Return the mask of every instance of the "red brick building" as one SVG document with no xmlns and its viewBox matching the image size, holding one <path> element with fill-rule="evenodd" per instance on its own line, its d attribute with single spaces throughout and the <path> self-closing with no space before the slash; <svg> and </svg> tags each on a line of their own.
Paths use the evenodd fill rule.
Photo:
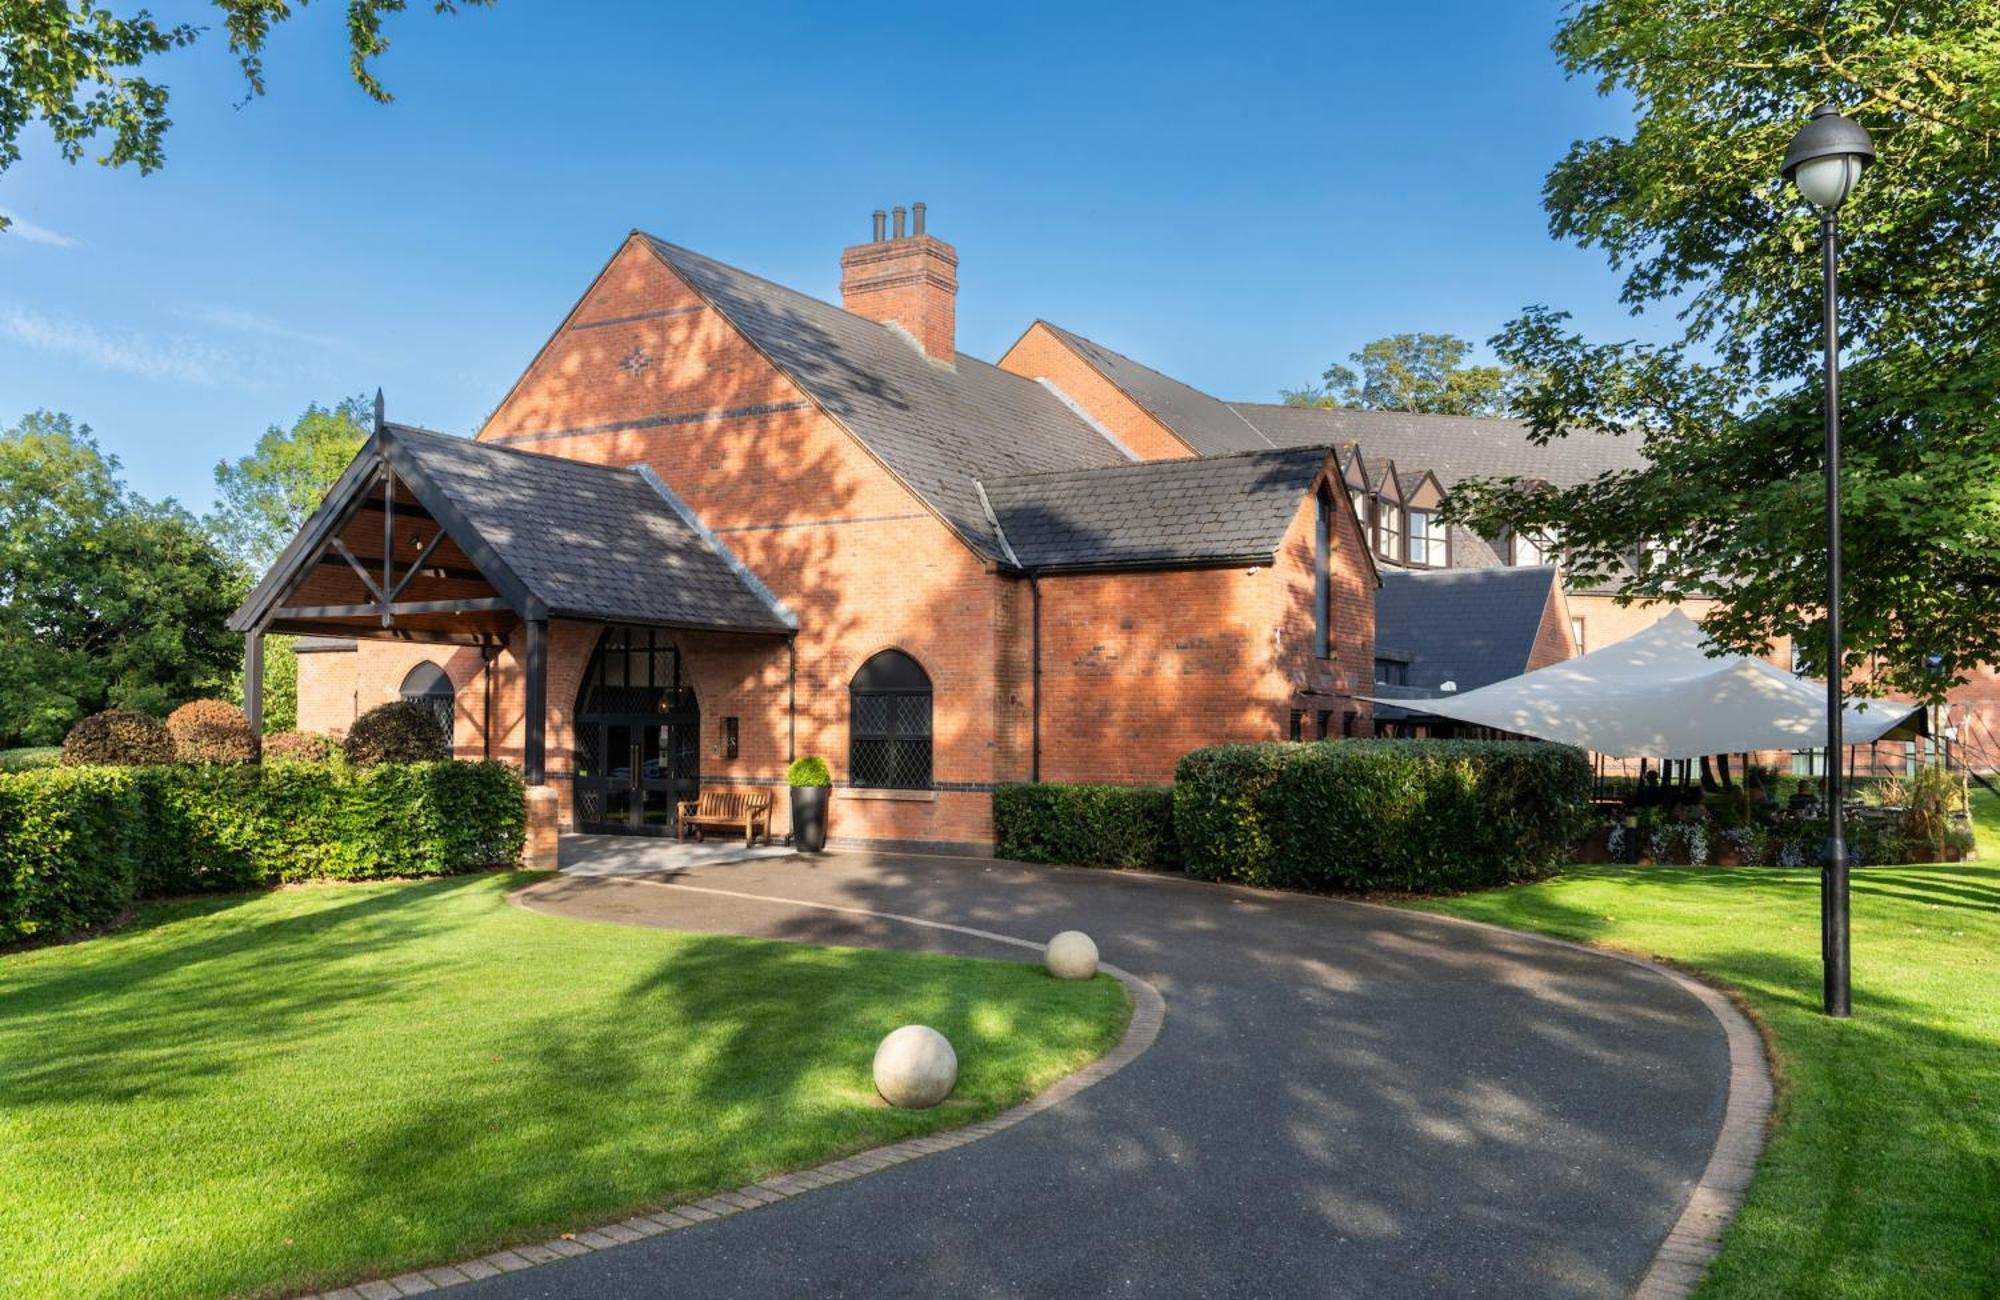
<svg viewBox="0 0 2000 1300">
<path fill-rule="evenodd" d="M 1023 779 L 1164 783 L 1185 750 L 1216 741 L 1284 738 L 1302 718 L 1331 732 L 1365 730 L 1373 681 L 1376 569 L 1331 442 L 1258 440 L 1198 449 L 1079 370 L 1035 364 L 1026 337 L 998 367 L 956 351 L 957 252 L 925 230 L 923 209 L 844 254 L 839 308 L 638 232 L 628 236 L 472 442 L 380 421 L 374 438 L 236 616 L 255 648 L 267 632 L 301 633 L 300 727 L 337 732 L 371 706 L 407 694 L 449 716 L 457 753 L 506 759 L 559 790 L 566 825 L 663 830 L 696 785 L 777 786 L 792 755 L 819 754 L 835 769 L 834 839 L 929 846 L 990 844 L 992 789 Z"/>
</svg>

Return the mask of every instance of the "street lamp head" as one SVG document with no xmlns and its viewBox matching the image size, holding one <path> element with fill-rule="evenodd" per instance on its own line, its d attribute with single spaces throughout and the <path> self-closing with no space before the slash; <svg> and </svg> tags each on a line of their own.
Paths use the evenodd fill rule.
<svg viewBox="0 0 2000 1300">
<path fill-rule="evenodd" d="M 1807 199 L 1825 212 L 1833 212 L 1841 206 L 1876 153 L 1871 138 L 1863 127 L 1840 114 L 1832 104 L 1824 104 L 1814 111 L 1808 123 L 1799 130 L 1788 146 L 1782 166 L 1782 175 L 1794 184 Z"/>
</svg>

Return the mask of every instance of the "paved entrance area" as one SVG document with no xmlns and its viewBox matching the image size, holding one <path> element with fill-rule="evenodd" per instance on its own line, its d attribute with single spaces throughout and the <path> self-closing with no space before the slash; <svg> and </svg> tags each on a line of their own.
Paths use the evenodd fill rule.
<svg viewBox="0 0 2000 1300">
<path fill-rule="evenodd" d="M 526 890 L 525 906 L 613 922 L 1020 959 L 1017 948 L 861 913 L 895 913 L 1024 937 L 1084 928 L 1106 957 L 1162 990 L 1166 1023 L 1153 1047 L 1106 1081 L 991 1138 L 718 1221 L 473 1284 L 454 1293 L 489 1297 L 1174 1295 L 1195 1296 L 1618 1296 L 1633 1290 L 1702 1174 L 1723 1115 L 1730 1066 L 1723 1031 L 1701 1002 L 1654 972 L 1601 956 L 1408 913 L 1309 897 L 1275 896 L 1132 875 L 914 856 L 847 854 L 692 866 L 664 875 L 567 873 Z M 571 840 L 565 855 L 587 871 L 596 847 Z"/>
<path fill-rule="evenodd" d="M 605 835 L 564 835 L 559 844 L 559 868 L 571 876 L 646 875 L 673 875 L 693 869 L 763 859 L 792 857 L 793 849 L 781 844 L 746 847 L 740 838 L 718 835 L 702 841 L 678 841 L 661 837 Z"/>
</svg>

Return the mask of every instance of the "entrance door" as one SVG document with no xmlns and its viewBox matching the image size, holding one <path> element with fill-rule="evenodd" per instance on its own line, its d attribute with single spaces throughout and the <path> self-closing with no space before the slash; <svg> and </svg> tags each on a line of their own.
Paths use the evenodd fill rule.
<svg viewBox="0 0 2000 1300">
<path fill-rule="evenodd" d="M 699 796 L 699 716 L 669 721 L 654 719 L 580 719 L 577 724 L 579 757 L 587 756 L 575 774 L 578 828 L 596 832 L 675 834 L 678 803 Z"/>
<path fill-rule="evenodd" d="M 699 712 L 693 692 L 682 681 L 678 651 L 664 631 L 614 627 L 606 631 L 580 685 L 575 715 L 574 806 L 579 830 L 667 835 L 675 833 L 679 803 L 698 796 L 700 748 Z"/>
</svg>

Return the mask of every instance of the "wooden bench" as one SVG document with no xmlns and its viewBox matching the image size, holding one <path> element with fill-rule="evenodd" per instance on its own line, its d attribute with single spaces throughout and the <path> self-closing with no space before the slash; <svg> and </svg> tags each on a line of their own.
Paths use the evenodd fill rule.
<svg viewBox="0 0 2000 1300">
<path fill-rule="evenodd" d="M 679 817 L 679 834 L 684 840 L 692 833 L 697 838 L 703 838 L 708 830 L 742 830 L 746 846 L 753 846 L 760 835 L 768 836 L 772 795 L 767 791 L 702 790 L 697 800 L 681 802 Z"/>
</svg>

